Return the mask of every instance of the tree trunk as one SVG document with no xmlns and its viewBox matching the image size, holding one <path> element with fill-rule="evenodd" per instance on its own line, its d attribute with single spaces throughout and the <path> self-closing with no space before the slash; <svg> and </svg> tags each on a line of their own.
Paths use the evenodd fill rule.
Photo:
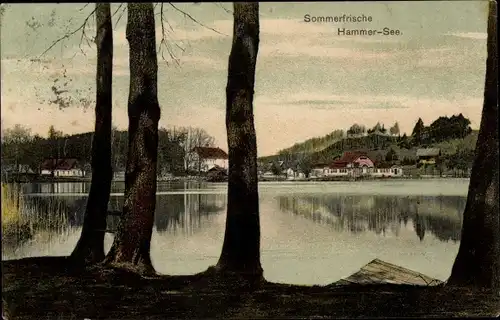
<svg viewBox="0 0 500 320">
<path fill-rule="evenodd" d="M 128 108 L 129 123 L 128 136 L 128 150 L 125 183 L 125 196 L 122 219 L 112 247 L 106 258 L 106 262 L 124 264 L 141 272 L 149 273 L 154 272 L 150 257 L 150 243 L 154 221 L 154 214 L 156 202 L 158 139 L 158 124 L 160 117 L 160 109 L 157 96 L 157 73 L 158 67 L 156 49 L 154 7 L 152 3 L 129 3 L 126 35 L 129 45 L 130 82 Z"/>
<path fill-rule="evenodd" d="M 258 52 L 259 38 L 259 3 L 234 3 L 234 14 L 233 43 L 229 59 L 228 80 L 226 91 L 226 124 L 229 154 L 228 191 L 228 199 L 225 235 L 221 256 L 216 267 L 218 271 L 226 271 L 252 277 L 262 277 L 263 272 L 260 261 L 260 233 L 258 187 L 257 178 L 257 154 L 256 137 L 254 125 L 253 104 L 256 60 Z"/>
<path fill-rule="evenodd" d="M 481 123 L 475 152 L 476 156 L 473 165 L 463 223 L 460 247 L 448 283 L 449 285 L 466 286 L 481 288 L 500 288 L 500 223 L 498 197 L 499 199 L 499 182 L 498 105 L 497 83 L 498 79 L 497 54 L 496 13 L 496 2 L 490 1 L 489 6 L 486 75 L 484 100 Z"/>
<path fill-rule="evenodd" d="M 111 188 L 112 175 L 111 156 L 112 101 L 112 75 L 113 45 L 111 12 L 109 3 L 96 3 L 96 20 L 97 30 L 96 34 L 97 56 L 96 91 L 95 124 L 95 130 L 92 145 L 92 179 L 85 214 L 82 234 L 71 256 L 76 264 L 84 264 L 100 262 L 104 259 L 104 240 L 107 211 Z"/>
</svg>

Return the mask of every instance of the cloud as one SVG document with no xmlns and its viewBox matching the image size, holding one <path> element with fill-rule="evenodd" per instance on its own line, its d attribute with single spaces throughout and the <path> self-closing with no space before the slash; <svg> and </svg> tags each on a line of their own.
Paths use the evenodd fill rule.
<svg viewBox="0 0 500 320">
<path fill-rule="evenodd" d="M 285 105 L 298 106 L 316 109 L 332 110 L 349 108 L 347 109 L 399 109 L 410 108 L 412 103 L 414 102 L 414 98 L 403 96 L 371 95 L 331 95 L 320 92 L 315 93 L 309 92 L 304 92 L 302 93 L 296 93 L 284 98 L 257 97 L 256 102 L 267 105 Z"/>
<path fill-rule="evenodd" d="M 487 38 L 487 33 L 485 32 L 464 32 L 460 33 L 448 33 L 444 35 L 450 36 L 464 38 L 478 40 L 486 40 Z"/>
<path fill-rule="evenodd" d="M 372 103 L 368 102 L 362 103 L 344 100 L 298 100 L 289 102 L 289 104 L 294 105 L 300 105 L 309 107 L 315 109 L 330 109 L 328 110 L 343 108 L 347 106 L 351 109 L 381 109 L 404 108 L 409 108 L 396 102 L 391 102 L 387 101 L 383 102 L 376 102 Z"/>
<path fill-rule="evenodd" d="M 377 60 L 388 59 L 396 57 L 399 54 L 395 52 L 378 52 L 366 49 L 348 48 L 322 45 L 318 45 L 314 39 L 295 39 L 293 40 L 282 40 L 274 43 L 262 44 L 259 49 L 259 56 L 270 57 L 302 57 L 300 56 L 321 58 L 340 59 L 346 60 L 346 62 L 356 61 Z"/>
</svg>

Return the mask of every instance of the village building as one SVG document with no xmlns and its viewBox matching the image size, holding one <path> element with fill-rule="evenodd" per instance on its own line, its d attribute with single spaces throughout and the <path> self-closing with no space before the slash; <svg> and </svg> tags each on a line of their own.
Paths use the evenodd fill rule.
<svg viewBox="0 0 500 320">
<path fill-rule="evenodd" d="M 441 150 L 438 148 L 427 148 L 423 149 L 417 149 L 416 155 L 418 160 L 417 160 L 419 164 L 435 165 L 441 155 Z"/>
<path fill-rule="evenodd" d="M 304 172 L 298 168 L 289 167 L 289 168 L 285 170 L 285 173 L 288 180 L 302 179 L 306 178 L 306 176 Z"/>
<path fill-rule="evenodd" d="M 313 178 L 319 178 L 324 177 L 329 168 L 329 165 L 325 163 L 319 163 L 317 164 L 312 166 L 311 172 L 310 175 Z"/>
<path fill-rule="evenodd" d="M 41 165 L 41 175 L 54 175 L 54 177 L 84 177 L 86 173 L 84 169 L 80 164 L 77 159 L 71 158 L 67 158 L 63 159 L 46 159 Z"/>
<path fill-rule="evenodd" d="M 227 179 L 228 175 L 227 169 L 222 168 L 217 165 L 216 165 L 207 171 L 207 176 L 209 180 L 215 182 L 224 181 Z"/>
<path fill-rule="evenodd" d="M 368 156 L 366 152 L 354 151 L 356 152 L 344 152 L 341 158 L 335 161 L 326 169 L 325 168 L 324 176 L 350 176 L 355 177 L 369 175 L 372 173 L 374 166 L 373 162 Z"/>
<path fill-rule="evenodd" d="M 217 147 L 195 147 L 192 151 L 192 158 L 193 160 L 188 169 L 195 171 L 202 172 L 207 172 L 216 166 L 223 169 L 227 171 L 228 167 L 228 157 L 227 153 L 223 150 Z"/>
<path fill-rule="evenodd" d="M 376 177 L 402 177 L 403 175 L 403 170 L 402 166 L 395 164 L 388 163 L 384 162 L 385 163 L 377 163 L 376 166 L 371 174 L 371 176 Z"/>
</svg>

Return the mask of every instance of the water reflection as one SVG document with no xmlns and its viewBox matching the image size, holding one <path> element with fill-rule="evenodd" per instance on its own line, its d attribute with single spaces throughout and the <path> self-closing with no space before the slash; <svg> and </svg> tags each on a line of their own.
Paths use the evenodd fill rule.
<svg viewBox="0 0 500 320">
<path fill-rule="evenodd" d="M 350 275 L 372 259 L 377 258 L 406 267 L 442 280 L 447 279 L 457 252 L 462 214 L 465 206 L 468 185 L 465 181 L 443 180 L 418 180 L 391 182 L 341 183 L 263 183 L 259 186 L 262 245 L 261 256 L 267 280 L 303 284 L 326 284 Z M 151 250 L 152 263 L 158 272 L 168 274 L 186 274 L 199 272 L 216 263 L 221 251 L 225 232 L 226 185 L 191 182 L 161 182 L 159 183 Z M 25 193 L 35 193 L 24 197 L 29 208 L 26 212 L 37 225 L 38 234 L 25 243 L 19 241 L 7 247 L 3 238 L 2 258 L 7 259 L 45 255 L 66 255 L 71 253 L 81 233 L 89 186 L 87 182 L 74 184 L 46 184 L 25 185 Z M 111 210 L 122 211 L 124 183 L 113 183 L 109 206 Z M 120 217 L 112 216 L 108 218 L 108 229 L 116 229 Z M 109 249 L 113 241 L 113 234 L 105 234 L 105 249 Z"/>
<path fill-rule="evenodd" d="M 209 227 L 210 223 L 210 216 L 224 212 L 226 205 L 226 195 L 220 194 L 174 194 L 157 196 L 156 200 L 155 223 L 156 231 L 159 233 L 166 232 L 190 234 L 195 233 L 203 227 Z M 83 225 L 86 202 L 88 198 L 83 196 L 75 197 L 27 197 L 26 201 L 30 208 L 36 208 L 36 216 L 37 220 L 41 216 L 47 216 L 56 211 L 64 215 L 67 228 L 77 228 Z M 123 197 L 119 196 L 113 196 L 110 198 L 109 209 L 115 211 L 121 211 L 123 204 Z M 118 227 L 119 217 L 113 216 L 108 216 L 108 229 L 114 230 Z M 55 211 L 54 208 L 60 208 Z"/>
<path fill-rule="evenodd" d="M 406 227 L 410 221 L 420 241 L 424 239 L 426 232 L 431 233 L 442 241 L 451 240 L 455 242 L 460 241 L 462 215 L 466 202 L 466 198 L 458 196 L 408 196 L 404 197 L 398 196 L 338 195 L 297 195 L 293 196 L 276 196 L 280 210 L 307 217 L 317 223 L 330 225 L 337 231 L 346 231 L 356 234 L 369 231 L 384 235 L 389 229 L 393 234 L 398 235 L 402 224 Z"/>
<path fill-rule="evenodd" d="M 23 184 L 23 193 L 28 195 L 35 194 L 87 194 L 90 190 L 90 182 L 56 182 L 34 183 L 29 183 Z M 211 189 L 216 189 L 217 185 L 209 184 L 202 181 L 165 181 L 163 182 L 158 182 L 157 187 L 157 191 L 171 191 L 188 190 Z M 125 183 L 120 181 L 112 181 L 111 193 L 123 193 L 125 188 Z"/>
</svg>

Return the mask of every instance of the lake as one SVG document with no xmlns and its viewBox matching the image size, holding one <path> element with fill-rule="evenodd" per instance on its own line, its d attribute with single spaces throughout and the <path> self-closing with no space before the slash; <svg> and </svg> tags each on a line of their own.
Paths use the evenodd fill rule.
<svg viewBox="0 0 500 320">
<path fill-rule="evenodd" d="M 421 180 L 397 180 L 346 182 L 259 182 L 261 229 L 261 259 L 266 279 L 276 282 L 300 284 L 327 284 L 348 276 L 376 257 L 444 281 L 449 276 L 459 245 L 462 216 L 465 207 L 469 179 L 425 179 Z M 188 182 L 160 182 L 158 187 L 154 229 L 151 248 L 152 263 L 159 273 L 176 275 L 200 272 L 217 262 L 223 244 L 227 198 L 227 184 Z M 54 219 L 49 227 L 39 227 L 31 239 L 3 244 L 2 259 L 9 259 L 45 255 L 70 255 L 80 235 L 89 183 L 77 183 L 44 183 L 23 185 L 26 213 L 32 219 Z M 110 210 L 122 210 L 124 183 L 113 183 Z M 111 247 L 113 235 L 107 233 L 105 242 L 106 251 Z M 115 229 L 118 217 L 108 217 L 109 226 Z M 54 210 L 60 212 L 64 219 L 52 218 Z"/>
</svg>

